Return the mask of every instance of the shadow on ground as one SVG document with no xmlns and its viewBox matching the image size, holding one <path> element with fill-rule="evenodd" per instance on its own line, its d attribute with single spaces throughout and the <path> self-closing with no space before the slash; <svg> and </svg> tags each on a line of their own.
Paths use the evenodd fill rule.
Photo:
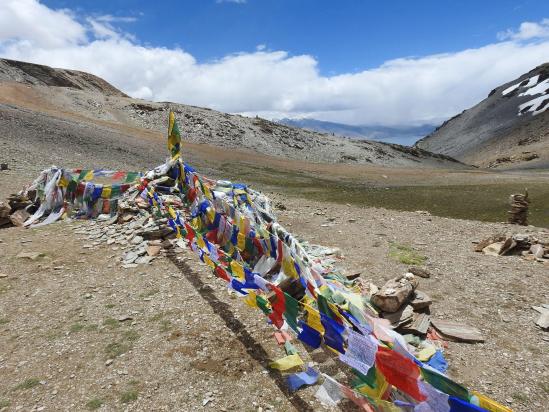
<svg viewBox="0 0 549 412">
<path fill-rule="evenodd" d="M 169 254 L 168 258 L 174 264 L 190 283 L 196 291 L 210 306 L 214 311 L 225 323 L 228 328 L 232 330 L 237 338 L 246 349 L 249 355 L 267 371 L 269 376 L 298 411 L 308 411 L 313 412 L 314 410 L 308 403 L 296 394 L 292 394 L 288 390 L 286 381 L 280 372 L 269 368 L 269 363 L 272 361 L 265 349 L 247 331 L 245 325 L 234 316 L 230 305 L 218 299 L 215 295 L 212 288 L 201 280 L 184 261 L 178 261 L 174 254 Z"/>
</svg>

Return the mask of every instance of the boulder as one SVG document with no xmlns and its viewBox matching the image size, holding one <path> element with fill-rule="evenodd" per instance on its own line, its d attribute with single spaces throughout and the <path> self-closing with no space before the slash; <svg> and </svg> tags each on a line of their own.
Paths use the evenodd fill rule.
<svg viewBox="0 0 549 412">
<path fill-rule="evenodd" d="M 411 296 L 418 284 L 417 278 L 411 273 L 408 273 L 404 275 L 390 280 L 376 293 L 372 296 L 371 301 L 372 303 L 384 312 L 393 313 L 398 311 L 401 307 Z"/>
<path fill-rule="evenodd" d="M 0 219 L 4 218 L 8 218 L 11 212 L 11 208 L 8 204 L 4 202 L 0 202 Z"/>
<path fill-rule="evenodd" d="M 534 257 L 539 259 L 543 258 L 543 257 L 545 253 L 543 246 L 539 244 L 535 244 L 530 247 L 530 251 L 534 256 Z"/>
<path fill-rule="evenodd" d="M 31 216 L 25 209 L 20 209 L 11 214 L 10 216 L 10 220 L 14 226 L 19 226 L 19 227 L 23 226 L 24 222 Z"/>
<path fill-rule="evenodd" d="M 427 308 L 432 304 L 432 300 L 431 299 L 428 295 L 423 292 L 416 290 L 413 298 L 409 304 L 413 307 L 414 311 L 420 311 Z"/>
<path fill-rule="evenodd" d="M 426 269 L 412 266 L 408 268 L 408 271 L 416 276 L 418 276 L 424 278 L 430 278 L 431 276 L 431 272 L 430 272 Z"/>
</svg>

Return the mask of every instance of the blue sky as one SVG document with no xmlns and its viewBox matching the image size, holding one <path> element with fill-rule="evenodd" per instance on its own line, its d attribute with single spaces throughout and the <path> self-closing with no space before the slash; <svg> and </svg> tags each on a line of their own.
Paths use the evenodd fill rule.
<svg viewBox="0 0 549 412">
<path fill-rule="evenodd" d="M 70 8 L 84 14 L 109 15 L 123 17 L 135 17 L 137 21 L 129 23 L 118 22 L 142 42 L 153 46 L 180 47 L 203 62 L 221 58 L 228 54 L 245 51 L 254 51 L 258 45 L 264 45 L 271 50 L 285 50 L 295 55 L 309 54 L 318 59 L 320 72 L 326 75 L 354 72 L 379 66 L 385 61 L 402 57 L 454 52 L 469 48 L 476 48 L 495 41 L 497 33 L 519 25 L 525 21 L 537 21 L 549 14 L 549 0 L 509 0 L 429 1 L 291 0 L 248 0 L 244 3 L 210 0 L 181 1 L 119 0 L 44 0 L 44 4 L 54 8 Z"/>
<path fill-rule="evenodd" d="M 100 76 L 133 97 L 156 101 L 169 101 L 207 107 L 225 112 L 269 118 L 310 118 L 353 125 L 414 126 L 426 124 L 436 125 L 485 98 L 491 89 L 511 81 L 549 59 L 549 0 L 409 1 L 239 0 L 154 1 L 136 0 L 0 0 L 0 56 L 63 68 L 86 71 Z"/>
</svg>

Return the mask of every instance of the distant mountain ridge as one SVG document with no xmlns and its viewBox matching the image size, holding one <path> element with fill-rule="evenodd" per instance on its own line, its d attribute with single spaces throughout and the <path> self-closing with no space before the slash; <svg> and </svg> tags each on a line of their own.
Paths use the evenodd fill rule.
<svg viewBox="0 0 549 412">
<path fill-rule="evenodd" d="M 418 140 L 430 133 L 435 129 L 435 125 L 407 126 L 399 127 L 377 126 L 369 126 L 367 125 L 357 126 L 340 123 L 324 121 L 313 119 L 296 119 L 285 118 L 274 121 L 286 125 L 324 133 L 334 134 L 339 136 L 357 139 L 365 139 L 391 143 L 395 143 L 411 146 Z"/>
<path fill-rule="evenodd" d="M 471 108 L 448 120 L 427 136 L 416 143 L 416 147 L 451 156 L 467 163 L 483 167 L 534 168 L 549 168 L 549 63 L 545 63 L 515 79 L 492 90 L 487 98 Z"/>
</svg>

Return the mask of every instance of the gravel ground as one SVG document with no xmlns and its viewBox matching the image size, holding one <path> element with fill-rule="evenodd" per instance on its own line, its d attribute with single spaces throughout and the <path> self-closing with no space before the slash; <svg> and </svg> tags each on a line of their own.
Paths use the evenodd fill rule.
<svg viewBox="0 0 549 412">
<path fill-rule="evenodd" d="M 323 408 L 313 397 L 314 388 L 305 389 L 290 397 L 280 376 L 267 369 L 268 362 L 283 355 L 263 317 L 229 295 L 222 283 L 187 251 L 153 261 L 152 265 L 123 270 L 117 261 L 122 252 L 105 245 L 88 248 L 90 240 L 79 232 L 93 231 L 94 222 L 60 223 L 32 230 L 13 228 L 0 231 L 0 262 L 5 278 L 0 278 L 0 370 L 0 400 L 11 403 L 8 410 L 81 410 L 94 401 L 104 403 L 103 410 L 269 410 L 302 410 Z M 465 322 L 482 330 L 487 342 L 475 345 L 451 343 L 446 353 L 450 366 L 450 375 L 467 386 L 487 394 L 518 411 L 543 411 L 549 400 L 548 335 L 534 326 L 537 313 L 530 306 L 548 302 L 547 265 L 524 261 L 517 257 L 492 257 L 472 252 L 472 243 L 494 233 L 518 231 L 510 226 L 434 217 L 421 213 L 398 212 L 321 203 L 295 198 L 283 199 L 274 196 L 274 200 L 284 202 L 288 210 L 278 212 L 281 222 L 305 240 L 342 249 L 342 265 L 349 271 L 360 270 L 363 278 L 380 285 L 387 279 L 406 271 L 406 266 L 388 256 L 391 242 L 408 245 L 427 258 L 426 266 L 435 276 L 421 280 L 419 288 L 434 299 L 432 311 L 435 317 Z M 320 369 L 331 374 L 345 374 L 331 356 L 320 350 L 309 353 L 298 343 L 298 349 L 305 360 L 315 361 Z M 35 261 L 15 257 L 23 250 L 46 254 Z M 549 237 L 548 231 L 531 227 L 519 231 Z"/>
</svg>

